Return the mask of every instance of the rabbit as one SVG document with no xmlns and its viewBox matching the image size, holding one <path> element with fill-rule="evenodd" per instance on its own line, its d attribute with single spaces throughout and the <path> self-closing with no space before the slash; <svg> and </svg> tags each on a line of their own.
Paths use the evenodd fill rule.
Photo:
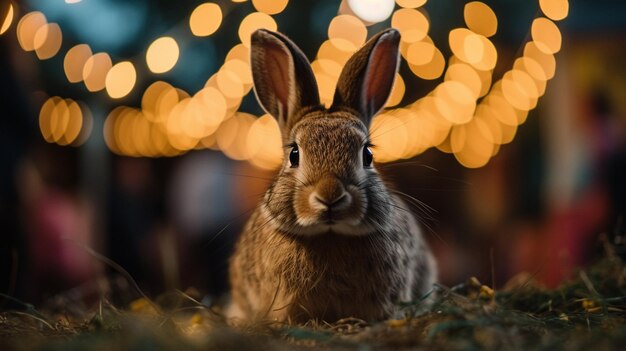
<svg viewBox="0 0 626 351">
<path fill-rule="evenodd" d="M 261 29 L 253 33 L 251 39 L 251 64 L 254 88 L 258 101 L 265 111 L 277 119 L 285 147 L 282 168 L 243 229 L 229 264 L 231 299 L 227 314 L 230 318 L 250 321 L 267 319 L 293 324 L 301 324 L 311 320 L 333 322 L 346 317 L 355 317 L 370 321 L 382 320 L 395 315 L 398 302 L 414 301 L 432 289 L 436 279 L 435 261 L 414 217 L 403 202 L 389 192 L 374 166 L 368 130 L 372 117 L 382 109 L 389 96 L 399 64 L 399 32 L 392 28 L 377 34 L 349 59 L 342 71 L 331 107 L 326 109 L 320 102 L 316 81 L 309 62 L 300 49 L 283 34 Z"/>
</svg>

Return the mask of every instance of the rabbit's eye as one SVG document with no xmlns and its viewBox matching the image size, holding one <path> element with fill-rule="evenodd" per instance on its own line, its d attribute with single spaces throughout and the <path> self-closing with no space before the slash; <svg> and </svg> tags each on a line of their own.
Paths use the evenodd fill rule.
<svg viewBox="0 0 626 351">
<path fill-rule="evenodd" d="M 368 146 L 365 146 L 363 149 L 363 163 L 364 167 L 370 167 L 372 163 L 373 159 L 373 154 L 371 150 Z"/>
<path fill-rule="evenodd" d="M 298 167 L 299 163 L 299 151 L 298 146 L 294 144 L 294 145 L 291 150 L 289 156 L 289 160 L 292 168 Z"/>
</svg>

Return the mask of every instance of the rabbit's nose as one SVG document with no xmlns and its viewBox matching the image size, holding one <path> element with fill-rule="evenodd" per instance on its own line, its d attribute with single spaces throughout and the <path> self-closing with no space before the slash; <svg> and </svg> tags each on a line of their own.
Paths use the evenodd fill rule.
<svg viewBox="0 0 626 351">
<path fill-rule="evenodd" d="M 351 196 L 345 189 L 342 183 L 336 177 L 326 177 L 317 183 L 314 190 L 310 195 L 309 202 L 312 207 L 323 210 L 331 210 L 329 209 L 338 210 L 348 207 L 351 201 Z"/>
</svg>

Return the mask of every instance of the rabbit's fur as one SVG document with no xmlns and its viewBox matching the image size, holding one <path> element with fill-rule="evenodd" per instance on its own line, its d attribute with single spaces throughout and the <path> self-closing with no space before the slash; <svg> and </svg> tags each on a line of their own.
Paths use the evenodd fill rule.
<svg viewBox="0 0 626 351">
<path fill-rule="evenodd" d="M 389 95 L 399 63 L 399 32 L 389 29 L 375 36 L 347 62 L 340 77 L 333 104 L 328 110 L 320 104 L 316 82 L 308 61 L 302 52 L 284 35 L 259 29 L 252 36 L 251 59 L 255 90 L 258 99 L 266 111 L 278 119 L 286 147 L 283 167 L 243 230 L 230 263 L 231 300 L 230 315 L 248 320 L 269 318 L 292 323 L 302 323 L 312 319 L 332 322 L 344 317 L 357 317 L 367 320 L 379 320 L 392 316 L 396 303 L 416 300 L 431 289 L 436 277 L 435 262 L 414 217 L 403 202 L 389 193 L 374 167 L 367 164 L 370 120 L 384 105 Z M 296 146 L 299 157 L 292 158 Z"/>
</svg>

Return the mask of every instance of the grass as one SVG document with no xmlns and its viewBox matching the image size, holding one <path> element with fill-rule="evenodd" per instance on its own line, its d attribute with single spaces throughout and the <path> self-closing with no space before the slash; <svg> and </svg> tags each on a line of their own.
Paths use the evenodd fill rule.
<svg viewBox="0 0 626 351">
<path fill-rule="evenodd" d="M 371 324 L 355 318 L 347 318 L 332 324 L 312 322 L 303 326 L 291 326 L 269 322 L 230 328 L 216 309 L 204 306 L 195 291 L 167 293 L 153 300 L 142 297 L 121 308 L 104 297 L 99 298 L 92 309 L 86 309 L 67 298 L 56 301 L 56 305 L 39 311 L 24 302 L 21 310 L 0 312 L 0 350 L 150 350 L 154 349 L 177 350 L 300 350 L 305 349 L 372 350 L 613 350 L 623 349 L 626 342 L 626 267 L 618 257 L 610 255 L 587 269 L 579 271 L 576 277 L 554 290 L 543 289 L 533 282 L 532 277 L 516 277 L 514 287 L 495 292 L 473 278 L 453 288 L 438 287 L 434 302 L 428 306 L 419 302 L 400 306 L 405 317 Z"/>
</svg>

